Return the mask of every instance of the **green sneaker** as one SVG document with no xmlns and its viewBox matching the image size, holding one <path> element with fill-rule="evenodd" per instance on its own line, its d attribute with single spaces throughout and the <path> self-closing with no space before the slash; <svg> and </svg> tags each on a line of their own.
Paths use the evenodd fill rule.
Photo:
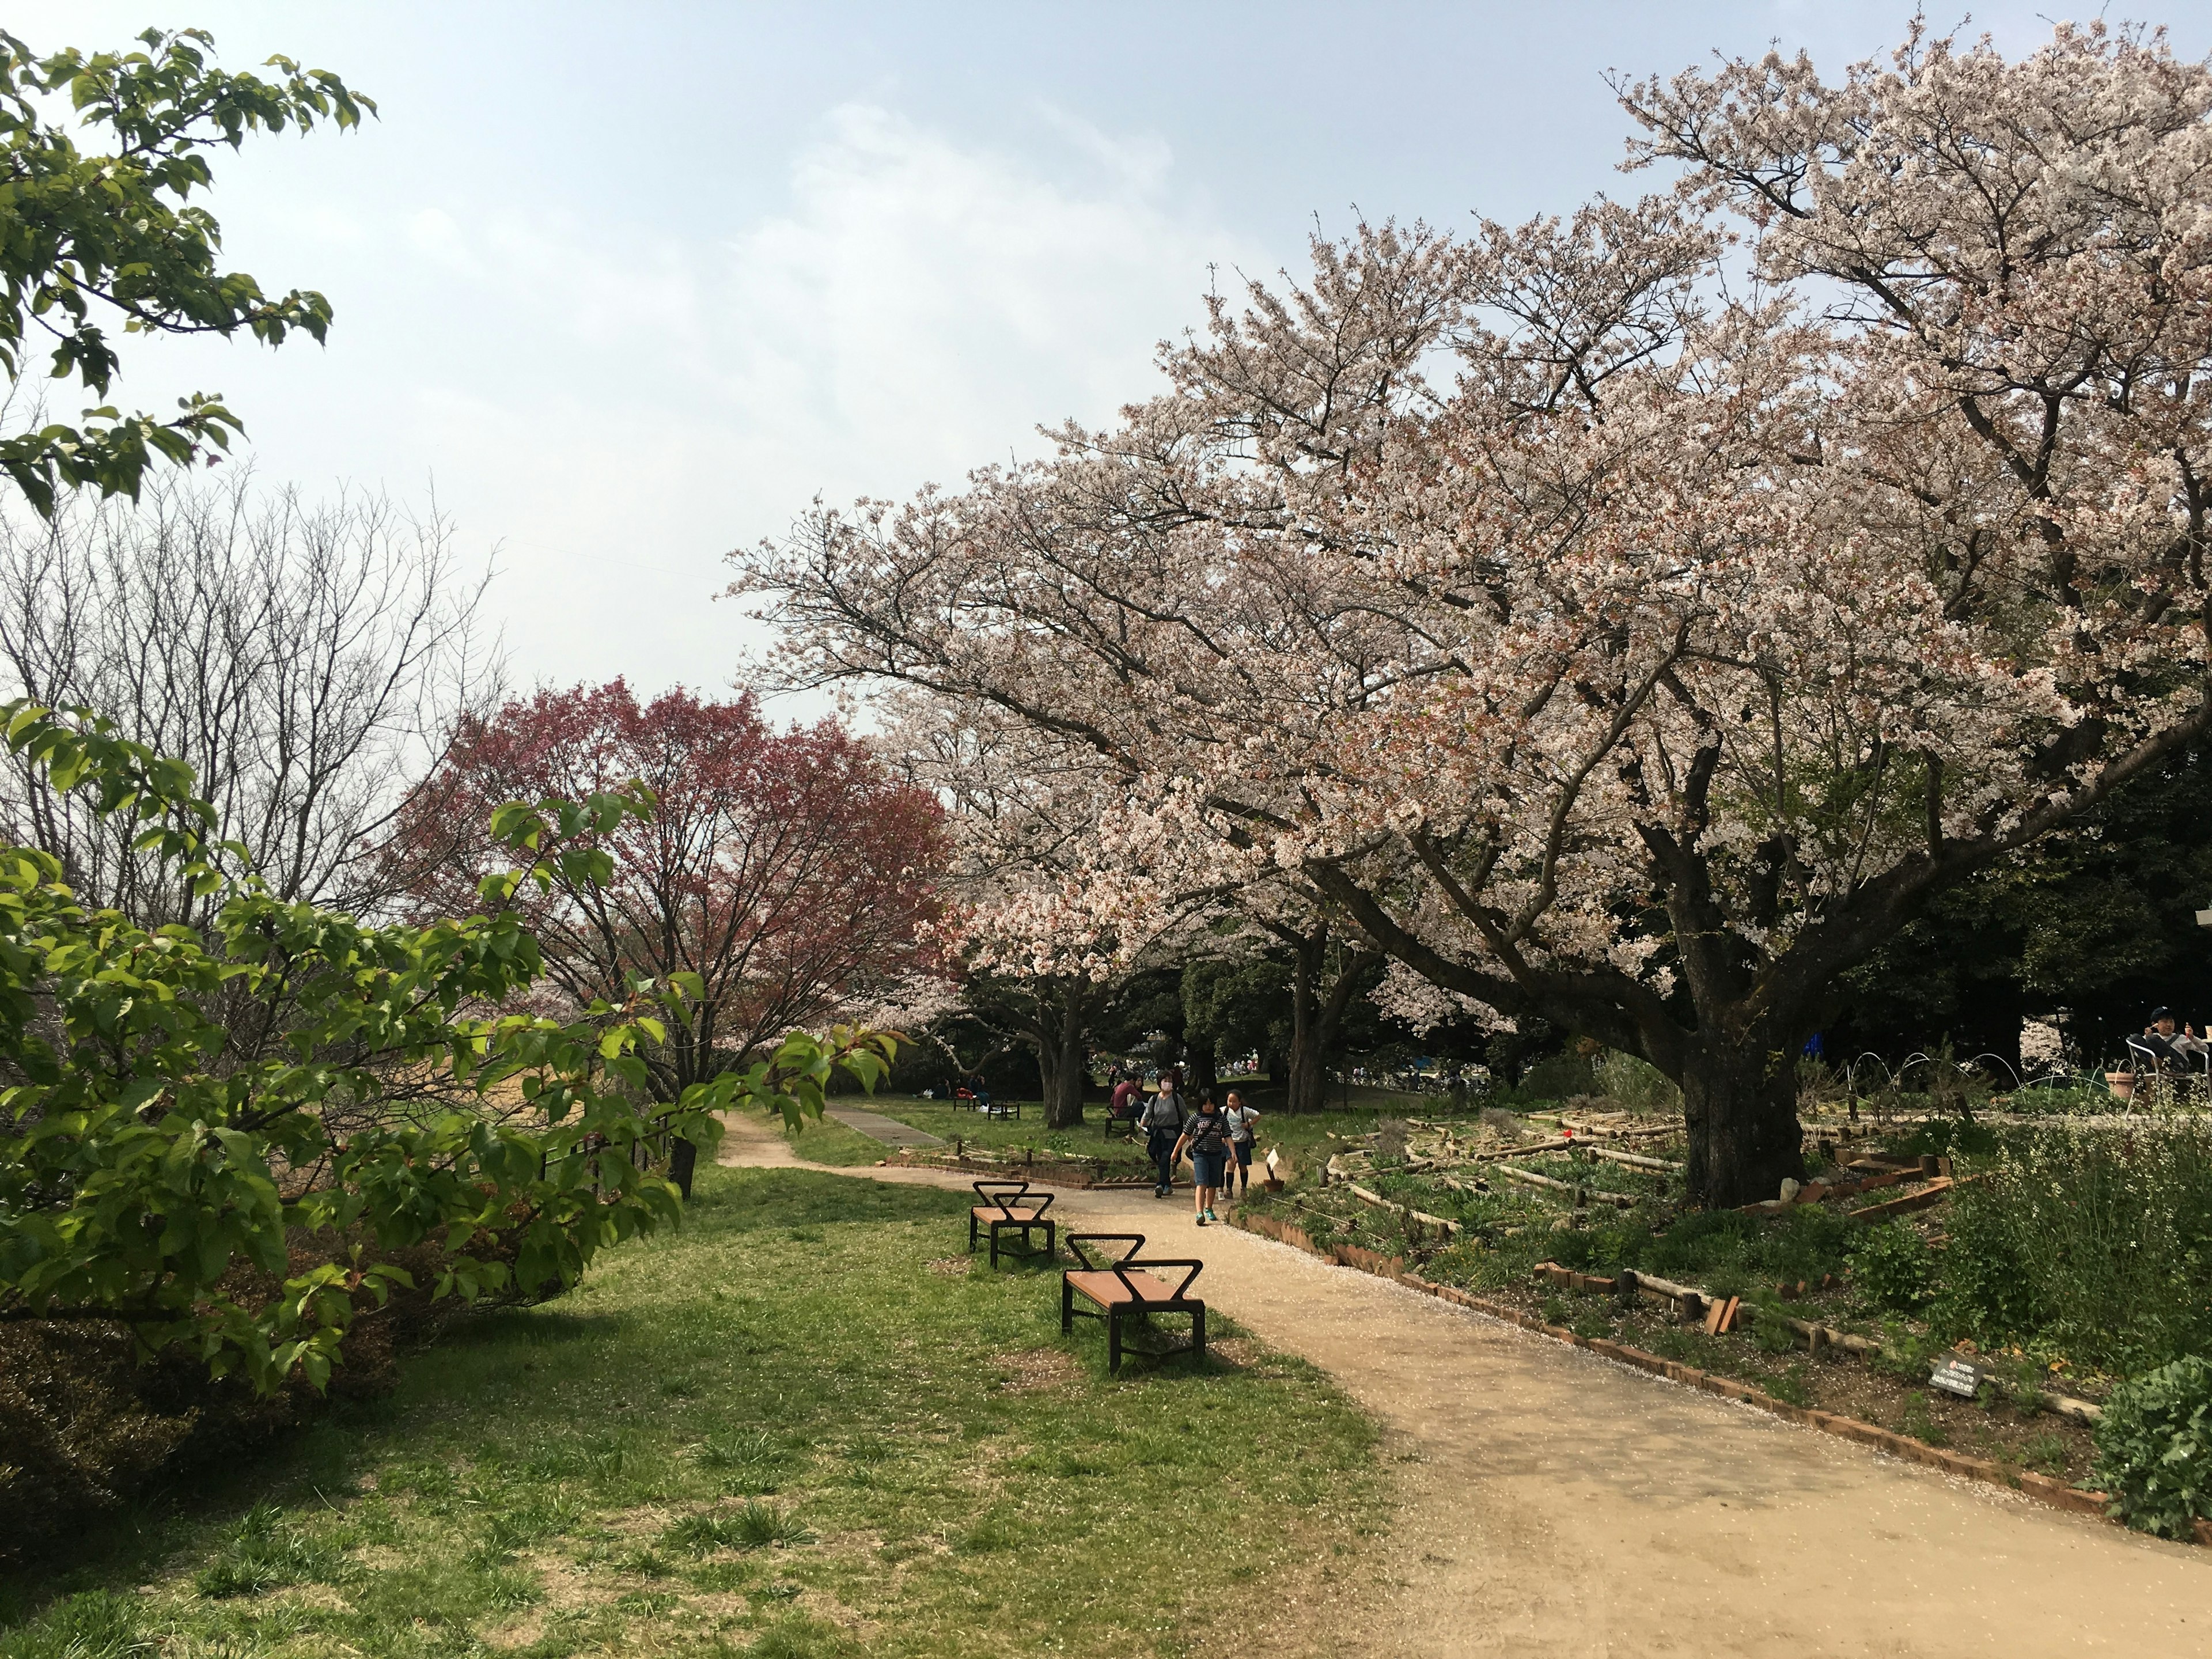
<svg viewBox="0 0 2212 1659">
<path fill-rule="evenodd" d="M 1207 1224 L 1208 1218 L 1206 1212 L 1201 1212 L 1194 1217 L 1195 1224 L 1201 1227 Z"/>
<path fill-rule="evenodd" d="M 1213 1210 L 1209 1206 L 1204 1212 L 1206 1220 L 1209 1223 L 1217 1223 L 1218 1219 Z"/>
</svg>

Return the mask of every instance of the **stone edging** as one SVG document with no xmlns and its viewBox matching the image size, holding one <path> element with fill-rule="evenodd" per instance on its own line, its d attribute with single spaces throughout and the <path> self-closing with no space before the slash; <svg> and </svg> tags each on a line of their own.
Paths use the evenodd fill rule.
<svg viewBox="0 0 2212 1659">
<path fill-rule="evenodd" d="M 2007 1487 L 2059 1510 L 2107 1519 L 2108 1494 L 2080 1490 L 2034 1471 L 2011 1471 L 1993 1462 L 1951 1452 L 1855 1419 L 1788 1403 L 1744 1383 L 1606 1339 L 1582 1337 L 1565 1327 L 1551 1325 L 1514 1307 L 1426 1279 L 1407 1268 L 1402 1260 L 1350 1245 L 1316 1246 L 1302 1228 L 1268 1217 L 1248 1215 L 1240 1209 L 1231 1216 L 1233 1224 L 1328 1261 L 1392 1280 L 1432 1297 L 1595 1353 L 1620 1364 L 1768 1412 L 1784 1419 L 1955 1475 Z M 2212 1522 L 2195 1522 L 2196 1542 L 2212 1546 Z"/>
<path fill-rule="evenodd" d="M 932 1154 L 923 1149 L 898 1148 L 894 1154 L 879 1160 L 878 1167 L 931 1169 L 1005 1179 L 1025 1178 L 1038 1185 L 1078 1190 L 1152 1188 L 1155 1182 L 1149 1173 L 1127 1176 L 1097 1175 L 1083 1167 L 1054 1158 L 1030 1164 L 1015 1160 L 981 1159 L 968 1155 Z"/>
</svg>

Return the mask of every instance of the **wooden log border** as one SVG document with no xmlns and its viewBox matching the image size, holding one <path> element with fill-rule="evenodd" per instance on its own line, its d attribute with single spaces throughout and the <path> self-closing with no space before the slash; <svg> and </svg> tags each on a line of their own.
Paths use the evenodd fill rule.
<svg viewBox="0 0 2212 1659">
<path fill-rule="evenodd" d="M 1304 1230 L 1267 1216 L 1246 1214 L 1241 1208 L 1232 1215 L 1232 1224 L 1321 1258 L 1387 1279 L 1453 1304 L 1571 1346 L 1581 1347 L 1622 1364 L 1762 1410 L 1786 1420 L 1954 1475 L 2009 1488 L 2053 1508 L 2122 1523 L 2109 1515 L 2110 1495 L 2078 1490 L 2054 1478 L 1947 1450 L 1844 1415 L 1791 1405 L 1740 1382 L 1606 1339 L 1586 1338 L 1511 1306 L 1427 1279 L 1409 1269 L 1402 1260 L 1344 1243 L 1318 1248 Z M 2212 1547 L 2212 1520 L 2195 1522 L 2195 1543 Z"/>
</svg>

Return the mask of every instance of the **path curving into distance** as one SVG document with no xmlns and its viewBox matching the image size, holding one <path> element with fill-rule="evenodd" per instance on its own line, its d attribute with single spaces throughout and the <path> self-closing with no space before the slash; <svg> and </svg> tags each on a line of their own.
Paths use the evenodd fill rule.
<svg viewBox="0 0 2212 1659">
<path fill-rule="evenodd" d="M 1236 1229 L 1194 1227 L 1187 1190 L 1169 1200 L 1113 1189 L 1062 1191 L 1054 1208 L 1066 1227 L 1147 1232 L 1154 1252 L 1203 1258 L 1205 1299 L 1269 1343 L 1321 1366 L 1385 1425 L 1406 1478 L 1404 1511 L 1377 1554 L 1382 1577 L 1358 1601 L 1279 1610 L 1310 1653 L 1344 1659 L 1459 1659 L 1459 1656 L 1849 1656 L 1852 1659 L 2037 1659 L 2086 1655 L 2197 1659 L 2212 1652 L 2212 1549 L 2163 1542 L 1893 1459 L 1629 1369 Z M 726 1164 L 806 1167 L 777 1133 L 755 1120 L 733 1121 L 720 1155 Z M 968 1178 L 945 1170 L 860 1168 L 830 1173 L 964 1189 Z M 1234 1608 L 1218 1634 L 1238 1644 L 1253 1609 Z"/>
</svg>

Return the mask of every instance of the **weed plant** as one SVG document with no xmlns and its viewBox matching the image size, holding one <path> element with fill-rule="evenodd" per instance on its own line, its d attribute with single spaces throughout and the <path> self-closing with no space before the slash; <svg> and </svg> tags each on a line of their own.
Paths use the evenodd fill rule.
<svg viewBox="0 0 2212 1659">
<path fill-rule="evenodd" d="M 2120 1127 L 2069 1122 L 2038 1126 L 2010 1135 L 1953 1201 L 1941 1285 L 1932 1317 L 1945 1331 L 1990 1341 L 2039 1337 L 2075 1361 L 2124 1376 L 2143 1372 L 2189 1354 L 2212 1352 L 2212 1120 L 2193 1114 L 2169 1114 Z"/>
</svg>

